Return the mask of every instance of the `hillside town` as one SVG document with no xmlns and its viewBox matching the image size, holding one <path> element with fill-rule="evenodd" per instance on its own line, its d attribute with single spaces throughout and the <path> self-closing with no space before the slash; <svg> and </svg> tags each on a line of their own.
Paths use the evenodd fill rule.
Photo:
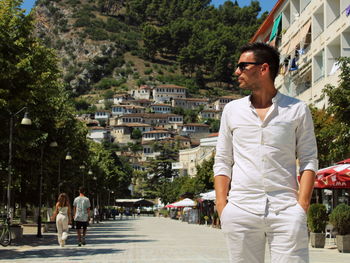
<svg viewBox="0 0 350 263">
<path fill-rule="evenodd" d="M 211 132 L 210 125 L 206 124 L 210 119 L 215 120 L 220 120 L 222 111 L 225 105 L 231 101 L 243 97 L 239 95 L 224 96 L 212 99 L 206 98 L 189 98 L 185 88 L 177 85 L 168 84 L 151 87 L 146 85 L 141 86 L 124 94 L 115 94 L 109 101 L 113 103 L 110 110 L 100 109 L 91 115 L 87 114 L 83 114 L 77 117 L 77 118 L 87 124 L 89 131 L 88 137 L 98 143 L 107 142 L 118 144 L 121 148 L 130 144 L 140 144 L 142 148 L 138 152 L 124 151 L 126 152 L 117 151 L 118 155 L 128 156 L 132 155 L 132 167 L 137 170 L 146 170 L 148 161 L 160 155 L 154 148 L 154 142 L 178 145 L 180 150 L 178 157 L 178 161 L 173 163 L 173 169 L 177 169 L 180 175 L 186 175 L 195 176 L 196 172 L 195 167 L 213 155 L 215 148 L 215 139 L 217 136 L 217 132 Z M 198 110 L 197 123 L 184 123 L 184 115 L 171 113 L 177 108 L 181 108 L 187 110 Z M 106 100 L 100 100 L 98 105 L 102 108 Z"/>
</svg>

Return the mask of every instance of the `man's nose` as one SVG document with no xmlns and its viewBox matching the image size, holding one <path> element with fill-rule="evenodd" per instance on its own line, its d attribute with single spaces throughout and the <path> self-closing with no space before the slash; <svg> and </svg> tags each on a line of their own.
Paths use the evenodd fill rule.
<svg viewBox="0 0 350 263">
<path fill-rule="evenodd" d="M 240 67 L 237 67 L 234 72 L 233 74 L 237 76 L 238 76 L 242 73 L 241 72 L 239 68 Z"/>
</svg>

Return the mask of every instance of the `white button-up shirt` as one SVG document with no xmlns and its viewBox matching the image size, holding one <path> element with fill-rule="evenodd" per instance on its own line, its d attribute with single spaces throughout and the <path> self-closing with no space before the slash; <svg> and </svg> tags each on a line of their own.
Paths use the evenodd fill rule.
<svg viewBox="0 0 350 263">
<path fill-rule="evenodd" d="M 277 92 L 276 96 L 272 100 L 272 104 L 263 122 L 250 102 L 250 96 L 228 103 L 225 107 L 222 115 L 214 165 L 214 176 L 223 175 L 231 178 L 231 186 L 228 201 L 247 211 L 258 214 L 264 214 L 267 203 L 272 211 L 277 212 L 289 206 L 296 204 L 298 187 L 296 172 L 296 159 L 299 159 L 300 172 L 306 170 L 312 170 L 316 172 L 318 167 L 316 138 L 315 138 L 312 118 L 308 107 L 305 103 Z"/>
</svg>

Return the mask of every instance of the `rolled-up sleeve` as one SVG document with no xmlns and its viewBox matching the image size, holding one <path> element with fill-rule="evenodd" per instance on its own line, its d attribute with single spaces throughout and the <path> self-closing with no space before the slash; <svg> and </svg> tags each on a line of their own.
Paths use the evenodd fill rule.
<svg viewBox="0 0 350 263">
<path fill-rule="evenodd" d="M 221 119 L 218 140 L 216 150 L 215 160 L 213 168 L 214 170 L 214 176 L 223 175 L 231 178 L 232 174 L 233 156 L 232 133 L 229 124 L 228 120 L 229 116 L 229 109 L 228 104 L 224 109 Z"/>
<path fill-rule="evenodd" d="M 296 132 L 296 140 L 297 144 L 296 147 L 297 153 L 297 157 L 299 161 L 300 168 L 299 172 L 306 170 L 311 170 L 317 172 L 318 168 L 317 149 L 317 145 L 314 131 L 314 127 L 311 113 L 307 105 L 303 104 L 302 114 L 301 114 Z"/>
</svg>

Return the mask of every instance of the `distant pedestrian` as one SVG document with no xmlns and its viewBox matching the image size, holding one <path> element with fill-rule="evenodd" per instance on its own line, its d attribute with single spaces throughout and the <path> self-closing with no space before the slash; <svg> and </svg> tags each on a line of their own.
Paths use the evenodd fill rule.
<svg viewBox="0 0 350 263">
<path fill-rule="evenodd" d="M 99 223 L 99 209 L 97 205 L 94 209 L 94 213 L 93 218 L 94 218 L 94 222 Z"/>
<path fill-rule="evenodd" d="M 55 210 L 51 218 L 51 220 L 55 220 L 56 219 L 58 242 L 61 247 L 64 247 L 66 241 L 68 237 L 68 224 L 72 224 L 71 219 L 72 219 L 71 214 L 71 209 L 69 200 L 68 196 L 64 193 L 61 193 L 58 198 L 58 200 L 55 207 Z"/>
<path fill-rule="evenodd" d="M 116 216 L 117 212 L 115 208 L 113 207 L 111 211 L 111 214 L 114 221 L 116 218 Z"/>
<path fill-rule="evenodd" d="M 137 213 L 137 216 L 140 216 L 141 211 L 139 206 L 138 208 L 137 206 L 137 211 L 136 209 Z"/>
<path fill-rule="evenodd" d="M 85 191 L 84 187 L 80 187 L 79 190 L 79 196 L 75 198 L 73 205 L 74 207 L 74 219 L 76 223 L 76 226 L 78 238 L 78 246 L 85 245 L 86 243 L 85 236 L 86 238 L 87 227 L 89 219 L 90 207 L 90 203 L 89 199 L 85 196 Z M 81 228 L 83 228 L 83 233 L 81 233 Z"/>
</svg>

